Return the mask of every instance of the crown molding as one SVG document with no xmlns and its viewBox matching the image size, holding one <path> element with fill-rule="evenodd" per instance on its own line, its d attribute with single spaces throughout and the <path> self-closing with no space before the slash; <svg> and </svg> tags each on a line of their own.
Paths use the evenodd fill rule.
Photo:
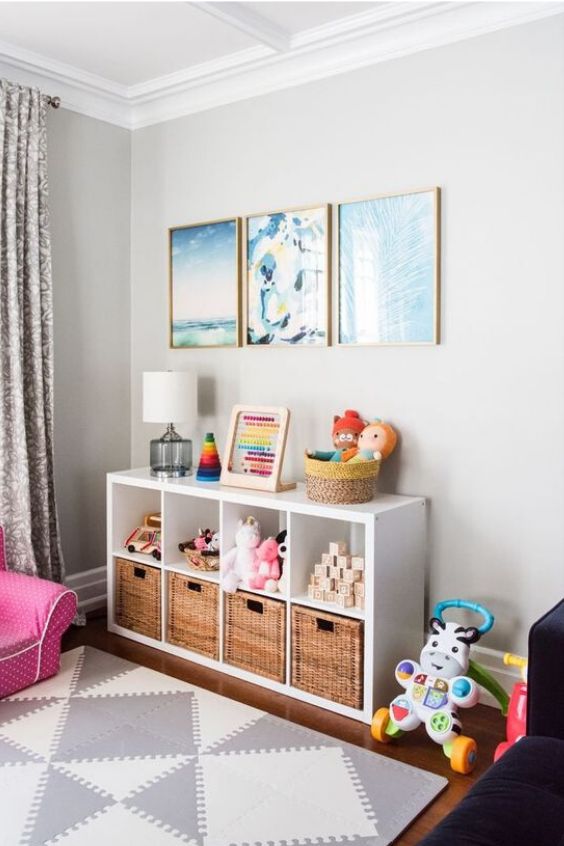
<svg viewBox="0 0 564 846">
<path fill-rule="evenodd" d="M 22 84 L 38 86 L 48 93 L 61 97 L 63 107 L 132 130 L 246 99 L 362 68 L 370 65 L 463 40 L 505 28 L 564 13 L 564 2 L 403 2 L 377 6 L 355 15 L 301 32 L 291 37 L 289 49 L 280 51 L 263 41 L 257 46 L 129 87 L 0 41 L 0 74 Z"/>
<path fill-rule="evenodd" d="M 127 128 L 131 128 L 131 118 L 127 87 L 69 65 L 4 42 L 0 41 L 0 76 L 21 84 L 39 87 L 47 93 L 61 98 L 63 107 L 73 111 Z"/>
</svg>

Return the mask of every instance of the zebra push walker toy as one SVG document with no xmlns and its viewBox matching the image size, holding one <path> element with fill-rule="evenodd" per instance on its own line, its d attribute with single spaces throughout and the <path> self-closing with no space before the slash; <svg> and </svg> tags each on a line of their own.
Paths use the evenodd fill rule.
<svg viewBox="0 0 564 846">
<path fill-rule="evenodd" d="M 479 684 L 489 690 L 500 703 L 502 712 L 507 709 L 508 698 L 506 693 L 484 669 L 470 660 L 470 646 L 493 627 L 494 617 L 485 607 L 472 602 L 456 599 L 441 602 L 436 605 L 430 624 L 430 636 L 420 655 L 419 663 L 410 659 L 401 660 L 395 670 L 396 681 L 406 690 L 394 699 L 388 708 L 379 708 L 373 717 L 371 732 L 375 740 L 385 743 L 407 731 L 411 731 L 423 723 L 430 738 L 441 745 L 455 772 L 467 774 L 473 770 L 477 759 L 477 744 L 473 739 L 462 734 L 462 725 L 458 715 L 458 708 L 471 708 L 479 701 Z M 442 615 L 447 608 L 464 608 L 480 614 L 484 620 L 480 627 L 465 627 L 455 622 L 445 622 Z"/>
</svg>

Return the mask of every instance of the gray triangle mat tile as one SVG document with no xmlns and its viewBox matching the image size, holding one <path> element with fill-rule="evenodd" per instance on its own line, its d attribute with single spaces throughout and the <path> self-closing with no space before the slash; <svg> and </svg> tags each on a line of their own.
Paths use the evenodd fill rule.
<svg viewBox="0 0 564 846">
<path fill-rule="evenodd" d="M 38 755 L 28 750 L 20 748 L 0 737 L 0 770 L 4 766 L 34 762 L 39 762 L 45 759 Z"/>
<path fill-rule="evenodd" d="M 125 724 L 113 728 L 95 736 L 84 743 L 80 743 L 62 751 L 58 751 L 55 757 L 57 761 L 69 761 L 115 759 L 126 759 L 138 757 L 156 757 L 182 754 L 183 750 L 180 744 L 172 742 L 136 726 Z"/>
<path fill-rule="evenodd" d="M 112 797 L 85 786 L 53 768 L 49 768 L 45 781 L 39 788 L 40 803 L 35 817 L 28 828 L 29 846 L 39 846 L 74 825 L 105 807 L 116 803 Z"/>
<path fill-rule="evenodd" d="M 61 699 L 52 698 L 38 699 L 6 700 L 0 700 L 0 735 L 2 730 L 2 726 L 7 724 L 12 721 L 48 707 Z"/>
<path fill-rule="evenodd" d="M 123 804 L 143 815 L 149 816 L 159 825 L 167 825 L 178 831 L 190 840 L 195 840 L 198 844 L 203 843 L 204 814 L 202 810 L 203 802 L 201 794 L 202 788 L 198 786 L 197 760 L 192 759 L 159 778 L 153 783 L 123 800 Z M 198 807 L 198 798 L 200 798 L 200 807 Z"/>
<path fill-rule="evenodd" d="M 136 828 L 136 846 L 172 846 L 180 841 L 195 846 L 243 846 L 285 846 L 289 843 L 331 846 L 337 841 L 346 846 L 388 846 L 443 789 L 447 780 L 207 692 L 172 688 L 164 677 L 147 670 L 127 678 L 138 666 L 86 646 L 66 696 L 48 700 L 0 703 L 0 780 L 20 771 L 23 785 L 29 785 L 29 796 L 24 796 L 20 839 L 9 846 L 43 846 L 64 834 L 72 846 L 91 829 L 95 841 L 119 842 L 128 841 L 128 825 Z M 29 732 L 30 739 L 53 735 L 58 741 L 39 783 L 34 779 L 40 757 L 19 749 L 16 740 Z M 10 811 L 0 791 L 0 818 Z M 104 695 L 93 695 L 92 689 L 102 682 Z M 4 704 L 6 730 L 2 738 L 2 711 Z M 198 746 L 202 729 L 207 741 Z M 29 780 L 22 769 L 31 766 Z"/>
</svg>

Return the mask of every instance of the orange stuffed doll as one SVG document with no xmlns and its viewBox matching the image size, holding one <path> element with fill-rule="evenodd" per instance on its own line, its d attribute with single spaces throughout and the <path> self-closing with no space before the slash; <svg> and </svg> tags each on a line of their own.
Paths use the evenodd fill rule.
<svg viewBox="0 0 564 846">
<path fill-rule="evenodd" d="M 381 460 L 387 458 L 393 451 L 397 443 L 397 434 L 389 424 L 385 423 L 380 420 L 377 420 L 368 424 L 361 433 L 358 439 L 357 449 L 354 455 L 349 458 L 350 462 L 354 463 L 372 460 Z"/>
<path fill-rule="evenodd" d="M 347 409 L 342 417 L 335 415 L 333 419 L 332 433 L 334 450 L 330 451 L 319 451 L 307 450 L 307 455 L 318 460 L 340 462 L 344 462 L 356 455 L 359 436 L 367 425 L 356 410 Z"/>
</svg>

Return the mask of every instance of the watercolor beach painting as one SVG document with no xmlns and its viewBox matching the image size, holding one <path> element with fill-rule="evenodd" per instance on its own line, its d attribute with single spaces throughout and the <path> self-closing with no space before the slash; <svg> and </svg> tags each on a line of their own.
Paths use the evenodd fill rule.
<svg viewBox="0 0 564 846">
<path fill-rule="evenodd" d="M 369 200 L 340 204 L 338 217 L 339 259 L 339 344 L 438 344 L 439 246 L 440 223 L 439 214 L 440 193 L 438 187 L 433 189 L 398 195 L 385 196 Z"/>
<path fill-rule="evenodd" d="M 175 349 L 201 347 L 233 347 L 239 345 L 239 298 L 240 294 L 239 259 L 239 219 L 230 219 L 169 229 L 170 241 L 170 346 Z"/>
<path fill-rule="evenodd" d="M 329 338 L 328 314 L 329 294 L 329 206 L 317 207 L 255 215 L 247 218 L 247 280 L 246 341 L 248 345 L 294 346 L 327 345 Z"/>
</svg>

